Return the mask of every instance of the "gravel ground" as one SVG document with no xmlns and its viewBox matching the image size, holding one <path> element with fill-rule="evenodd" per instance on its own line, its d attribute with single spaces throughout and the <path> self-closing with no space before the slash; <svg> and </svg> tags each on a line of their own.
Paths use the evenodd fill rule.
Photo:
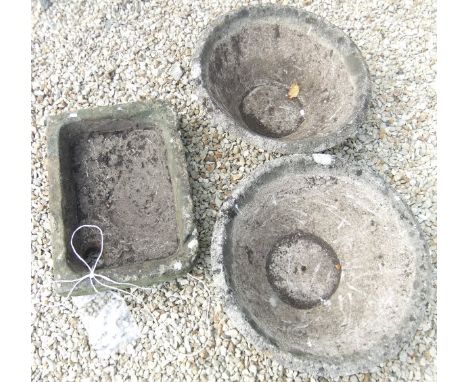
<svg viewBox="0 0 468 382">
<path fill-rule="evenodd" d="M 212 305 L 212 325 L 195 337 L 191 335 L 206 308 L 207 293 L 201 284 L 187 277 L 156 287 L 153 293 L 137 292 L 158 319 L 157 323 L 147 316 L 137 302 L 128 302 L 145 336 L 125 352 L 102 362 L 88 346 L 87 336 L 71 301 L 57 296 L 52 290 L 51 258 L 47 179 L 44 167 L 46 151 L 45 122 L 47 117 L 63 111 L 155 98 L 166 99 L 181 116 L 182 137 L 186 146 L 197 221 L 200 234 L 200 257 L 192 273 L 205 281 L 212 291 L 209 261 L 209 247 L 212 228 L 220 204 L 242 178 L 257 166 L 279 155 L 266 152 L 220 132 L 206 117 L 206 111 L 198 101 L 190 73 L 190 60 L 199 35 L 208 22 L 217 16 L 243 4 L 258 4 L 253 1 L 102 1 L 56 1 L 44 12 L 37 1 L 32 1 L 32 227 L 32 293 L 33 315 L 32 348 L 33 354 L 32 379 L 38 381 L 95 381 L 198 380 L 207 381 L 230 380 L 326 381 L 284 368 L 248 344 L 233 327 L 217 301 Z M 280 2 L 302 7 L 324 17 L 347 32 L 361 49 L 370 69 L 373 85 L 373 95 L 367 122 L 355 138 L 330 151 L 346 160 L 367 163 L 386 178 L 410 205 L 422 227 L 431 249 L 435 270 L 436 262 L 436 93 L 434 89 L 436 54 L 435 1 L 425 0 L 404 1 L 348 0 L 330 2 L 310 1 Z M 341 381 L 431 381 L 436 379 L 436 312 L 433 304 L 428 307 L 427 316 L 412 344 L 400 353 L 399 358 L 382 365 L 376 373 L 344 377 Z M 208 341 L 208 347 L 196 358 L 188 357 L 163 365 L 172 359 L 176 349 L 183 351 L 196 350 L 204 341 Z M 156 327 L 168 327 L 167 331 L 155 331 Z"/>
</svg>

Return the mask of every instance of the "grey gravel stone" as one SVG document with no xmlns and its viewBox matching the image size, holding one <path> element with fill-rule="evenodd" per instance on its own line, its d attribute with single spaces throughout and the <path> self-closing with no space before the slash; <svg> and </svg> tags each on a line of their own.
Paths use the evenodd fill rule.
<svg viewBox="0 0 468 382">
<path fill-rule="evenodd" d="M 178 63 L 176 63 L 171 67 L 170 72 L 171 77 L 176 81 L 176 82 L 180 80 L 184 73 L 181 67 Z"/>
<path fill-rule="evenodd" d="M 51 0 L 40 0 L 40 3 L 43 9 L 46 10 L 52 5 L 52 4 Z"/>
</svg>

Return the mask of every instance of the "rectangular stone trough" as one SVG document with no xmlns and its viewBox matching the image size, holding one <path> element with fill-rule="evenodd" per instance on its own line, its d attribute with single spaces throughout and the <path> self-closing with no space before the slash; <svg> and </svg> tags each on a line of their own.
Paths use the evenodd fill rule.
<svg viewBox="0 0 468 382">
<path fill-rule="evenodd" d="M 192 202 L 183 147 L 177 128 L 177 119 L 174 113 L 161 102 L 139 103 L 103 107 L 66 114 L 50 119 L 48 129 L 48 171 L 54 270 L 56 280 L 69 280 L 81 277 L 90 272 L 71 250 L 70 239 L 73 231 L 81 225 L 98 225 L 104 233 L 103 254 L 94 271 L 115 281 L 147 286 L 176 277 L 188 271 L 194 262 L 198 248 L 197 233 L 193 219 Z M 101 244 L 99 230 L 90 228 L 82 228 L 75 236 L 73 242 L 76 251 L 91 267 L 95 263 Z M 89 280 L 85 280 L 78 285 L 73 294 L 86 294 L 94 292 Z M 74 283 L 57 283 L 57 291 L 61 294 L 67 294 Z"/>
</svg>

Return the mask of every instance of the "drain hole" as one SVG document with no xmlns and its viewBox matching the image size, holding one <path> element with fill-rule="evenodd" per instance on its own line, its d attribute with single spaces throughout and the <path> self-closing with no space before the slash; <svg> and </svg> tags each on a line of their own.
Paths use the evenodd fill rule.
<svg viewBox="0 0 468 382">
<path fill-rule="evenodd" d="M 84 254 L 83 258 L 89 266 L 94 266 L 94 265 L 96 262 L 99 255 L 100 250 L 101 249 L 95 246 L 93 246 L 88 248 L 87 248 Z"/>
</svg>

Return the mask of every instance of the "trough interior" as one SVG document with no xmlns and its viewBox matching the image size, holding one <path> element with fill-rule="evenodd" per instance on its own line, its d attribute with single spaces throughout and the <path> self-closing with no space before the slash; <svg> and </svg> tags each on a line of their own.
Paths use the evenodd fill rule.
<svg viewBox="0 0 468 382">
<path fill-rule="evenodd" d="M 90 224 L 98 225 L 104 232 L 104 249 L 102 258 L 97 267 L 114 267 L 167 257 L 176 252 L 178 245 L 176 210 L 169 170 L 167 165 L 166 146 L 158 128 L 143 125 L 131 120 L 119 119 L 82 120 L 66 125 L 60 131 L 59 144 L 63 199 L 62 211 L 67 239 L 79 225 Z M 97 229 L 85 228 L 76 233 L 74 245 L 78 252 L 90 265 L 95 263 L 100 246 L 100 237 Z M 68 262 L 73 268 L 84 267 L 72 253 L 69 243 Z"/>
</svg>

